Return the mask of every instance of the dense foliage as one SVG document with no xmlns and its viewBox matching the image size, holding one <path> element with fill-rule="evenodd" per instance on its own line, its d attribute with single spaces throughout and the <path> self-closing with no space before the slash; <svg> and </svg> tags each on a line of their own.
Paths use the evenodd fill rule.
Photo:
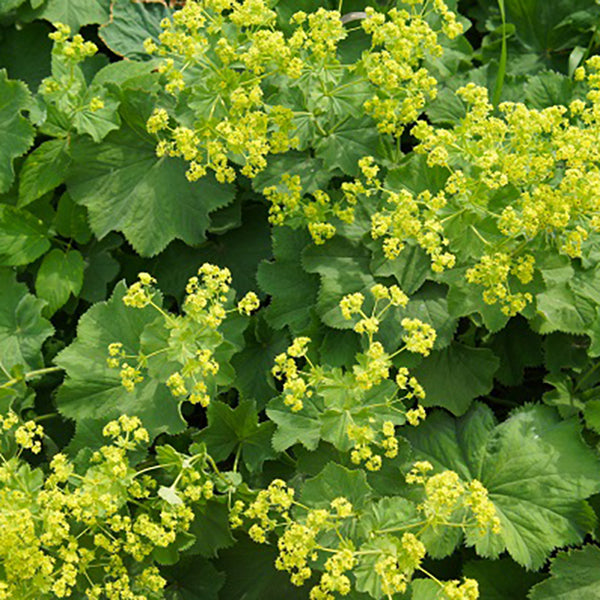
<svg viewBox="0 0 600 600">
<path fill-rule="evenodd" d="M 2 0 L 0 12 L 0 599 L 177 600 L 401 600 L 586 599 L 600 597 L 600 262 L 600 5 L 595 0 L 321 0 Z"/>
</svg>

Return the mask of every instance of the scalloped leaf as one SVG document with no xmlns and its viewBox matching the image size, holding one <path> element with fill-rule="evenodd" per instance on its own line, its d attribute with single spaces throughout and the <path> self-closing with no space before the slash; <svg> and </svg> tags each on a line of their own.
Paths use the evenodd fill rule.
<svg viewBox="0 0 600 600">
<path fill-rule="evenodd" d="M 304 270 L 299 263 L 300 254 L 309 242 L 309 235 L 302 231 L 295 231 L 287 227 L 276 227 L 272 233 L 273 252 L 274 258 L 272 262 L 264 261 L 259 264 L 257 275 L 258 284 L 263 291 L 271 296 L 271 300 L 265 311 L 265 318 L 268 324 L 275 329 L 280 329 L 287 326 L 294 332 L 302 332 L 310 324 L 311 312 L 316 300 L 319 284 L 319 280 L 317 276 Z"/>
<path fill-rule="evenodd" d="M 594 600 L 600 597 L 600 547 L 589 544 L 582 548 L 559 553 L 552 561 L 550 569 L 551 575 L 548 579 L 534 586 L 529 595 L 530 600 Z"/>
<path fill-rule="evenodd" d="M 435 351 L 418 366 L 412 370 L 412 374 L 416 377 L 425 390 L 426 396 L 422 402 L 424 406 L 440 406 L 459 416 L 465 413 L 474 399 L 490 392 L 493 386 L 495 373 L 499 367 L 500 361 L 490 349 L 484 348 L 474 348 L 453 341 L 449 347 L 439 351 Z"/>
<path fill-rule="evenodd" d="M 42 312 L 45 302 L 30 294 L 25 284 L 17 282 L 14 272 L 8 269 L 0 269 L 0 288 L 2 292 L 0 308 L 0 382 L 8 378 L 8 374 L 17 364 L 28 370 L 41 368 L 43 364 L 41 350 L 43 342 L 54 332 L 54 328 L 49 321 L 42 317 Z"/>
<path fill-rule="evenodd" d="M 49 240 L 48 229 L 41 220 L 29 212 L 9 205 L 0 204 L 0 266 L 17 266 L 31 263 L 47 251 L 51 245 Z"/>
<path fill-rule="evenodd" d="M 31 124 L 22 116 L 22 112 L 30 107 L 31 101 L 31 95 L 26 84 L 20 81 L 8 79 L 6 69 L 1 69 L 0 74 L 0 138 L 2 142 L 0 146 L 0 193 L 8 190 L 14 178 L 13 160 L 27 151 L 33 143 L 35 131 Z"/>
<path fill-rule="evenodd" d="M 198 440 L 206 443 L 209 452 L 215 461 L 223 461 L 236 451 L 240 453 L 241 458 L 249 471 L 256 471 L 260 469 L 265 461 L 276 456 L 270 442 L 275 427 L 272 422 L 265 422 L 259 423 L 255 402 L 247 400 L 242 402 L 233 409 L 223 402 L 217 401 L 211 402 L 207 409 L 208 427 L 202 430 L 198 436 Z"/>
<path fill-rule="evenodd" d="M 158 158 L 155 152 L 156 140 L 143 129 L 144 118 L 151 113 L 154 103 L 151 95 L 129 91 L 120 115 L 126 123 L 117 131 L 112 131 L 99 145 L 86 137 L 75 138 L 72 147 L 74 162 L 67 180 L 68 189 L 74 201 L 88 208 L 91 228 L 97 237 L 101 238 L 111 231 L 121 231 L 137 252 L 144 256 L 152 256 L 163 250 L 173 239 L 180 239 L 189 245 L 197 245 L 205 239 L 205 233 L 210 225 L 209 212 L 232 202 L 235 188 L 229 184 L 218 184 L 211 174 L 192 184 L 185 177 L 186 165 L 182 159 Z"/>
<path fill-rule="evenodd" d="M 514 411 L 506 421 L 497 426 L 490 408 L 476 403 L 464 417 L 455 419 L 440 411 L 433 412 L 417 430 L 405 429 L 404 434 L 412 444 L 417 456 L 431 461 L 439 468 L 454 469 L 464 479 L 479 479 L 487 489 L 501 519 L 502 531 L 500 535 L 487 534 L 483 536 L 474 531 L 467 535 L 467 543 L 474 546 L 479 554 L 485 557 L 496 557 L 505 549 L 516 562 L 529 569 L 540 568 L 554 548 L 577 543 L 593 528 L 595 517 L 584 500 L 600 490 L 598 457 L 582 442 L 577 419 L 561 420 L 554 409 L 538 405 L 529 405 Z"/>
<path fill-rule="evenodd" d="M 151 307 L 132 309 L 123 304 L 122 299 L 126 290 L 126 285 L 122 282 L 117 285 L 113 294 L 108 301 L 95 304 L 80 318 L 75 341 L 57 355 L 55 362 L 66 370 L 66 379 L 59 389 L 56 401 L 57 407 L 61 414 L 76 421 L 89 420 L 105 423 L 123 414 L 138 416 L 153 438 L 162 432 L 175 433 L 182 432 L 186 425 L 180 414 L 179 403 L 171 394 L 167 386 L 148 376 L 129 393 L 122 385 L 118 369 L 107 367 L 108 345 L 114 342 L 122 342 L 125 353 L 137 356 L 141 336 L 146 326 L 156 321 L 158 313 Z"/>
</svg>

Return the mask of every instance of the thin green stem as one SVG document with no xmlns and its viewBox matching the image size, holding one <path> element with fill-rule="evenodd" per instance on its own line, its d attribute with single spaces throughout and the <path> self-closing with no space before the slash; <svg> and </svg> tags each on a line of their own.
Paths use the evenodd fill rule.
<svg viewBox="0 0 600 600">
<path fill-rule="evenodd" d="M 500 58 L 495 86 L 492 101 L 494 106 L 497 106 L 500 100 L 506 72 L 507 57 L 506 24 L 506 17 L 504 0 L 498 0 L 498 4 L 500 11 L 502 23 L 502 42 Z"/>
<path fill-rule="evenodd" d="M 24 374 L 23 377 L 13 377 L 8 381 L 0 385 L 0 389 L 4 389 L 8 388 L 22 380 L 26 381 L 52 373 L 56 372 L 63 371 L 62 367 L 54 366 L 56 367 L 50 367 L 34 370 Z"/>
</svg>

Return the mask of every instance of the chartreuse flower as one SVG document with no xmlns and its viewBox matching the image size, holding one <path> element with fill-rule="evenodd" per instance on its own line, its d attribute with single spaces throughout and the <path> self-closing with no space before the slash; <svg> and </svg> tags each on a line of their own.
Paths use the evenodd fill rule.
<svg viewBox="0 0 600 600">
<path fill-rule="evenodd" d="M 178 97 L 183 93 L 192 94 L 186 101 L 195 114 L 183 124 L 164 106 L 157 107 L 147 121 L 147 131 L 157 136 L 157 156 L 182 157 L 188 164 L 187 176 L 190 181 L 198 180 L 212 171 L 219 182 L 232 182 L 236 176 L 236 165 L 244 176 L 253 177 L 266 168 L 268 156 L 306 145 L 297 134 L 296 117 L 310 113 L 319 122 L 323 118 L 309 103 L 289 98 L 288 90 L 301 91 L 306 81 L 322 81 L 324 73 L 340 82 L 336 87 L 361 86 L 367 91 L 363 106 L 381 132 L 399 137 L 407 124 L 412 123 L 436 94 L 436 81 L 424 66 L 426 58 L 441 55 L 440 35 L 452 39 L 462 32 L 462 27 L 444 2 L 412 3 L 407 10 L 392 9 L 386 14 L 368 6 L 360 25 L 370 39 L 370 44 L 356 65 L 340 64 L 338 45 L 349 35 L 339 11 L 320 7 L 312 13 L 296 12 L 290 19 L 291 30 L 287 34 L 276 28 L 276 13 L 265 0 L 216 1 L 212 0 L 190 0 L 170 18 L 163 19 L 157 41 L 148 38 L 143 47 L 160 60 L 158 68 L 166 94 Z M 306 224 L 316 243 L 322 243 L 336 233 L 335 219 L 349 224 L 354 218 L 353 205 L 330 199 L 325 191 L 319 190 L 306 199 L 300 182 L 282 180 L 282 185 L 266 188 L 265 193 L 273 203 L 271 222 L 297 221 Z M 318 122 L 316 129 L 323 131 L 331 126 Z M 432 28 L 431 15 L 437 15 L 439 24 Z M 198 109 L 194 109 L 196 95 L 199 99 Z"/>
<path fill-rule="evenodd" d="M 400 322 L 405 332 L 402 337 L 403 345 L 394 352 L 388 352 L 382 342 L 375 339 L 386 312 L 395 307 L 404 308 L 408 302 L 408 296 L 396 285 L 375 284 L 370 291 L 374 306 L 369 314 L 364 311 L 365 297 L 361 292 L 344 296 L 339 304 L 344 319 L 355 321 L 353 329 L 365 338 L 365 350 L 356 355 L 354 365 L 346 371 L 314 363 L 309 351 L 310 337 L 296 337 L 286 351 L 276 356 L 272 374 L 283 383 L 281 399 L 291 413 L 300 413 L 309 402 L 313 411 L 341 410 L 345 420 L 343 428 L 351 448 L 350 459 L 354 464 L 363 465 L 371 472 L 381 469 L 384 457 L 392 459 L 397 455 L 399 446 L 395 433 L 395 426 L 407 422 L 416 427 L 426 416 L 425 409 L 418 403 L 425 395 L 423 388 L 405 367 L 395 368 L 392 359 L 405 350 L 428 356 L 436 339 L 435 331 L 430 325 L 417 319 L 404 319 Z M 374 390 L 382 389 L 380 401 L 365 401 L 366 396 L 375 397 Z M 338 406 L 332 398 L 330 390 L 340 389 Z M 354 408 L 362 413 L 357 421 L 353 415 Z M 324 408 L 319 399 L 324 399 Z M 416 406 L 411 406 L 417 400 Z"/>
<path fill-rule="evenodd" d="M 354 506 L 347 498 L 341 496 L 320 504 L 318 508 L 307 506 L 298 500 L 294 489 L 280 479 L 275 480 L 265 489 L 258 491 L 251 502 L 236 501 L 231 514 L 231 522 L 234 527 L 246 526 L 251 538 L 258 543 L 276 543 L 278 554 L 275 563 L 276 568 L 288 573 L 293 584 L 301 587 L 311 578 L 315 581 L 309 593 L 310 600 L 334 600 L 356 589 L 360 570 L 369 569 L 368 584 L 387 598 L 406 591 L 416 573 L 424 574 L 436 583 L 443 598 L 454 600 L 476 600 L 479 596 L 477 582 L 471 579 L 442 581 L 429 574 L 423 565 L 428 549 L 420 537 L 427 528 L 443 525 L 466 529 L 475 526 L 484 532 L 499 533 L 499 519 L 484 487 L 476 480 L 463 482 L 456 472 L 448 470 L 434 475 L 432 464 L 424 462 L 415 463 L 406 480 L 423 488 L 423 502 L 414 508 L 413 517 L 407 517 L 406 523 L 382 529 L 372 529 L 365 540 L 364 533 L 364 513 L 371 510 Z M 394 431 L 387 427 L 387 433 Z"/>
<path fill-rule="evenodd" d="M 165 328 L 166 346 L 155 349 L 149 353 L 127 354 L 121 342 L 115 341 L 108 345 L 107 366 L 120 369 L 121 384 L 130 392 L 144 379 L 143 371 L 153 357 L 165 354 L 178 363 L 180 368 L 171 372 L 164 382 L 173 396 L 206 407 L 210 402 L 210 389 L 221 367 L 215 358 L 215 352 L 224 339 L 218 330 L 228 315 L 234 312 L 248 316 L 259 307 L 260 303 L 257 295 L 253 292 L 247 293 L 238 303 L 236 309 L 226 307 L 230 301 L 231 272 L 227 269 L 206 263 L 199 268 L 197 276 L 190 277 L 186 286 L 186 295 L 182 303 L 180 315 L 171 314 L 164 311 L 155 300 L 158 293 L 154 286 L 156 279 L 147 273 L 139 273 L 138 280 L 129 287 L 123 298 L 124 305 L 139 309 L 152 306 L 160 317 Z"/>
<path fill-rule="evenodd" d="M 167 547 L 188 530 L 194 517 L 192 505 L 202 503 L 213 496 L 215 472 L 204 451 L 197 455 L 181 458 L 181 465 L 169 488 L 160 485 L 148 472 L 156 472 L 160 465 L 137 470 L 130 461 L 129 453 L 146 447 L 150 437 L 138 418 L 124 415 L 106 425 L 102 432 L 108 441 L 86 460 L 74 463 L 63 453 L 55 454 L 50 461 L 48 473 L 30 467 L 22 458 L 23 450 L 40 453 L 44 429 L 33 421 L 22 423 L 14 412 L 1 417 L 0 522 L 3 534 L 0 543 L 0 599 L 66 598 L 75 595 L 98 600 L 146 600 L 161 597 L 166 584 L 151 556 L 155 549 Z"/>
</svg>

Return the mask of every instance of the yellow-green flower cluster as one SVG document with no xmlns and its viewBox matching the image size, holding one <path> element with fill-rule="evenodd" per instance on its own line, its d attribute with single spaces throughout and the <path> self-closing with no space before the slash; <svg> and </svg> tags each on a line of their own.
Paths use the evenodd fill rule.
<svg viewBox="0 0 600 600">
<path fill-rule="evenodd" d="M 300 411 L 304 406 L 303 400 L 311 397 L 313 394 L 311 375 L 298 368 L 297 359 L 304 358 L 308 363 L 312 367 L 308 358 L 306 355 L 310 338 L 304 336 L 295 339 L 285 353 L 281 353 L 275 357 L 274 361 L 275 365 L 272 369 L 272 374 L 276 379 L 284 381 L 283 388 L 283 399 L 285 404 L 294 412 Z"/>
<path fill-rule="evenodd" d="M 55 31 L 51 32 L 48 37 L 53 41 L 52 58 L 52 76 L 46 77 L 41 83 L 39 91 L 45 103 L 54 107 L 65 121 L 71 121 L 82 112 L 90 115 L 104 109 L 106 97 L 105 92 L 100 86 L 95 85 L 92 92 L 88 94 L 87 86 L 83 72 L 79 65 L 87 59 L 95 55 L 98 49 L 92 41 L 85 41 L 81 34 L 77 34 L 71 37 L 71 30 L 69 26 L 61 23 L 54 23 Z"/>
<path fill-rule="evenodd" d="M 361 195 L 367 198 L 375 196 L 381 197 L 381 201 L 371 216 L 371 238 L 382 239 L 382 250 L 388 260 L 395 260 L 404 249 L 407 243 L 415 244 L 421 247 L 430 257 L 432 271 L 439 273 L 454 266 L 456 261 L 455 255 L 448 250 L 449 241 L 444 234 L 442 221 L 438 215 L 447 205 L 446 191 L 442 190 L 435 194 L 425 190 L 417 194 L 406 189 L 394 190 L 387 188 L 378 177 L 380 169 L 372 157 L 364 157 L 358 162 L 364 182 L 359 178 L 341 185 L 347 202 L 356 203 L 357 197 Z"/>
<path fill-rule="evenodd" d="M 16 429 L 14 433 L 15 442 L 22 448 L 29 450 L 35 454 L 41 453 L 41 441 L 43 437 L 43 427 L 33 421 L 27 421 Z M 10 422 L 10 420 L 5 422 Z"/>
<path fill-rule="evenodd" d="M 417 319 L 403 318 L 401 324 L 405 331 L 405 333 L 402 338 L 406 345 L 406 349 L 412 352 L 421 354 L 424 356 L 428 356 L 435 343 L 436 333 L 432 326 Z"/>
<path fill-rule="evenodd" d="M 456 580 L 445 582 L 442 588 L 447 600 L 477 600 L 479 597 L 479 590 L 478 583 L 476 580 L 464 577 L 462 584 L 460 581 Z"/>
<path fill-rule="evenodd" d="M 356 565 L 355 552 L 342 544 L 334 551 L 322 547 L 318 539 L 327 531 L 338 530 L 343 522 L 355 516 L 352 504 L 345 497 L 338 497 L 331 501 L 328 508 L 307 509 L 302 522 L 291 517 L 291 510 L 294 505 L 303 506 L 294 501 L 295 491 L 281 480 L 273 480 L 267 489 L 259 491 L 254 501 L 244 508 L 242 501 L 236 501 L 234 520 L 236 525 L 242 525 L 244 517 L 254 522 L 249 528 L 248 532 L 251 538 L 258 543 L 267 543 L 269 532 L 284 530 L 278 534 L 277 548 L 279 552 L 275 563 L 276 569 L 289 572 L 291 581 L 294 585 L 301 586 L 312 576 L 314 565 L 321 556 L 329 554 L 323 565 L 324 570 L 318 584 L 311 589 L 310 596 L 311 600 L 330 600 L 335 592 L 345 595 L 351 591 L 351 582 L 346 573 Z"/>
<path fill-rule="evenodd" d="M 271 543 L 271 538 L 276 535 L 278 554 L 275 563 L 276 568 L 288 572 L 293 585 L 300 586 L 319 575 L 309 594 L 310 600 L 334 600 L 353 591 L 353 571 L 358 568 L 371 570 L 380 593 L 389 598 L 407 591 L 415 573 L 420 572 L 433 579 L 439 587 L 439 597 L 451 600 L 475 600 L 479 597 L 477 583 L 471 579 L 440 581 L 432 576 L 421 566 L 427 552 L 425 544 L 419 538 L 428 526 L 449 522 L 437 516 L 433 519 L 426 515 L 426 527 L 422 527 L 423 521 L 405 523 L 396 528 L 374 529 L 364 538 L 360 530 L 364 528 L 363 510 L 356 508 L 346 497 L 338 497 L 318 508 L 314 508 L 297 501 L 295 490 L 282 480 L 276 479 L 265 489 L 259 491 L 249 504 L 237 499 L 230 512 L 230 521 L 234 527 L 245 526 L 254 541 L 262 544 Z M 412 473 L 415 482 L 428 488 L 425 502 L 436 503 L 449 515 L 448 506 L 464 501 L 472 509 L 477 502 L 492 504 L 487 499 L 487 491 L 475 480 L 476 486 L 461 486 L 457 475 L 451 471 L 444 472 L 441 479 L 429 476 L 433 468 L 428 462 L 415 463 Z M 481 526 L 487 530 L 495 517 L 488 515 L 487 520 L 481 519 Z M 458 517 L 452 525 L 465 528 L 471 524 Z M 418 526 L 419 530 L 415 533 L 405 530 Z"/>
<path fill-rule="evenodd" d="M 328 59 L 336 61 L 336 53 L 339 42 L 346 38 L 347 32 L 343 25 L 339 11 L 318 8 L 314 13 L 308 15 L 302 11 L 295 13 L 290 21 L 298 27 L 289 43 L 293 46 L 302 48 L 317 59 Z"/>
<path fill-rule="evenodd" d="M 143 308 L 151 304 L 152 304 L 153 291 L 152 286 L 156 283 L 156 279 L 151 276 L 148 273 L 142 272 L 138 274 L 138 280 L 128 288 L 126 293 L 123 299 L 123 303 L 127 306 L 137 308 Z"/>
<path fill-rule="evenodd" d="M 398 547 L 394 546 L 389 549 L 375 564 L 375 570 L 381 581 L 381 588 L 383 593 L 390 597 L 394 594 L 406 592 L 408 583 L 410 582 L 414 573 L 419 567 L 426 554 L 426 549 L 424 545 L 414 534 L 408 532 L 403 534 Z"/>
<path fill-rule="evenodd" d="M 206 407 L 210 401 L 210 392 L 220 368 L 214 354 L 223 339 L 218 329 L 228 314 L 237 309 L 226 309 L 231 297 L 231 274 L 229 270 L 205 262 L 199 269 L 197 274 L 189 279 L 186 286 L 186 295 L 182 303 L 182 315 L 169 314 L 153 301 L 155 279 L 147 273 L 140 273 L 137 281 L 129 287 L 123 298 L 124 305 L 136 308 L 153 307 L 162 317 L 167 333 L 167 345 L 146 354 L 140 350 L 137 354 L 127 354 L 121 342 L 109 343 L 107 365 L 112 368 L 119 368 L 123 386 L 129 391 L 133 391 L 136 384 L 143 381 L 142 371 L 155 356 L 164 355 L 180 364 L 180 368 L 172 372 L 165 381 L 173 396 Z M 238 314 L 248 315 L 259 307 L 259 300 L 255 293 L 249 292 L 237 303 Z"/>
<path fill-rule="evenodd" d="M 17 453 L 1 455 L 0 478 L 0 525 L 2 532 L 0 543 L 0 598 L 66 598 L 75 595 L 98 600 L 146 600 L 160 597 L 166 583 L 150 556 L 156 548 L 166 548 L 181 534 L 187 531 L 194 517 L 190 506 L 192 502 L 203 501 L 212 493 L 212 482 L 207 473 L 194 467 L 199 457 L 190 457 L 170 488 L 180 501 L 164 500 L 156 480 L 131 466 L 128 454 L 149 443 L 148 433 L 137 418 L 124 415 L 106 425 L 102 433 L 112 441 L 93 453 L 87 467 L 78 462 L 77 468 L 64 454 L 54 454 L 47 474 L 32 469 L 20 459 L 21 448 L 36 451 L 43 430 L 31 421 L 18 426 L 18 418 L 13 412 L 1 418 L 2 447 L 18 447 Z"/>
<path fill-rule="evenodd" d="M 269 221 L 275 225 L 286 224 L 292 226 L 306 224 L 315 244 L 321 245 L 336 234 L 336 227 L 331 221 L 337 219 L 342 222 L 349 223 L 354 222 L 354 207 L 355 199 L 348 201 L 345 197 L 338 201 L 333 201 L 327 193 L 319 189 L 310 194 L 305 194 L 298 175 L 291 175 L 284 173 L 281 178 L 281 182 L 277 185 L 265 187 L 262 191 L 264 195 L 270 202 L 269 213 Z"/>
<path fill-rule="evenodd" d="M 374 448 L 380 449 L 386 458 L 396 458 L 399 446 L 395 433 L 395 427 L 393 422 L 389 421 L 384 421 L 379 432 L 370 425 L 359 426 L 354 423 L 350 423 L 347 428 L 347 436 L 354 444 L 353 448 L 350 454 L 350 458 L 353 463 L 357 465 L 363 463 L 368 471 L 378 471 L 382 465 L 382 455 L 375 453 Z"/>
<path fill-rule="evenodd" d="M 489 530 L 495 534 L 500 533 L 501 523 L 495 507 L 489 497 L 488 492 L 481 482 L 474 479 L 465 484 L 456 472 L 448 470 L 432 475 L 433 465 L 427 461 L 419 461 L 414 464 L 411 470 L 406 476 L 407 483 L 424 486 L 424 499 L 419 508 L 428 523 L 434 526 L 451 524 L 459 517 L 463 527 L 477 526 L 482 534 Z M 461 516 L 465 509 L 470 513 L 470 519 Z"/>
<path fill-rule="evenodd" d="M 385 16 L 371 7 L 366 8 L 367 17 L 362 22 L 362 27 L 371 37 L 371 49 L 363 55 L 361 66 L 377 93 L 365 103 L 364 108 L 377 122 L 379 131 L 399 137 L 407 124 L 417 119 L 428 99 L 435 98 L 437 82 L 421 64 L 427 55 L 439 56 L 443 53 L 438 41 L 438 33 L 431 28 L 426 18 L 431 13 L 438 13 L 443 21 L 443 31 L 451 39 L 462 33 L 462 27 L 456 20 L 456 15 L 449 10 L 443 0 L 432 3 L 413 3 L 410 10 L 392 8 Z"/>
<path fill-rule="evenodd" d="M 527 304 L 532 301 L 532 295 L 527 292 L 512 292 L 508 276 L 512 275 L 523 284 L 529 283 L 533 278 L 535 259 L 530 255 L 521 256 L 515 260 L 511 255 L 501 252 L 497 252 L 492 255 L 483 255 L 475 266 L 467 270 L 465 277 L 468 282 L 478 284 L 484 287 L 483 298 L 486 303 L 491 305 L 500 302 L 502 313 L 512 317 L 525 308 Z"/>
<path fill-rule="evenodd" d="M 237 306 L 238 311 L 240 314 L 249 315 L 253 312 L 258 309 L 260 305 L 260 301 L 257 295 L 253 292 L 248 292 L 239 302 Z"/>
<path fill-rule="evenodd" d="M 365 467 L 372 471 L 378 470 L 382 463 L 382 455 L 392 459 L 398 453 L 398 442 L 395 436 L 394 423 L 379 416 L 379 409 L 395 411 L 398 417 L 402 415 L 416 425 L 421 415 L 425 417 L 423 408 L 404 410 L 401 404 L 403 400 L 410 399 L 415 396 L 414 389 L 410 392 L 403 393 L 401 398 L 394 395 L 385 399 L 369 413 L 369 419 L 364 423 L 355 423 L 351 417 L 346 429 L 347 436 L 352 445 L 351 460 L 356 464 L 364 463 Z M 307 348 L 311 338 L 301 337 L 295 339 L 286 352 L 277 356 L 272 371 L 275 378 L 283 381 L 283 402 L 293 412 L 301 411 L 311 398 L 326 395 L 329 388 L 340 386 L 340 371 L 329 367 L 313 364 L 307 356 Z M 390 377 L 390 371 L 392 367 L 391 357 L 385 351 L 381 342 L 372 341 L 367 351 L 356 356 L 357 361 L 342 379 L 349 393 L 355 398 L 356 406 L 361 406 L 361 395 Z M 410 378 L 413 386 L 422 390 L 414 378 Z M 406 391 L 409 386 L 407 381 L 402 389 Z M 306 365 L 300 365 L 299 359 L 304 359 Z"/>
<path fill-rule="evenodd" d="M 443 190 L 445 201 L 442 213 L 431 203 L 429 209 L 440 226 L 464 213 L 493 222 L 497 232 L 491 237 L 479 230 L 477 221 L 472 222 L 470 234 L 477 236 L 484 248 L 476 265 L 468 271 L 467 279 L 484 287 L 484 301 L 491 304 L 500 303 L 505 314 L 513 315 L 522 310 L 533 297 L 523 292 L 511 292 L 508 278 L 511 274 L 524 283 L 531 281 L 533 274 L 533 258 L 526 250 L 548 245 L 571 258 L 581 257 L 590 234 L 600 230 L 598 187 L 600 180 L 596 142 L 600 133 L 599 109 L 600 105 L 600 60 L 594 56 L 577 73 L 577 78 L 586 82 L 588 89 L 585 100 L 576 99 L 567 106 L 558 105 L 542 109 L 531 109 L 521 103 L 507 102 L 500 104 L 496 113 L 488 98 L 487 90 L 470 83 L 456 92 L 466 105 L 466 116 L 451 129 L 438 128 L 421 121 L 411 130 L 420 142 L 414 151 L 427 155 L 428 165 L 446 167 L 450 173 Z"/>
<path fill-rule="evenodd" d="M 351 452 L 350 457 L 354 464 L 362 464 L 371 472 L 381 468 L 383 457 L 394 458 L 398 452 L 398 441 L 395 435 L 395 426 L 406 421 L 415 426 L 426 417 L 424 408 L 418 404 L 413 408 L 406 408 L 404 403 L 422 400 L 426 396 L 423 388 L 405 367 L 395 369 L 392 359 L 406 349 L 428 355 L 435 341 L 435 332 L 431 326 L 416 319 L 403 319 L 402 324 L 405 329 L 404 345 L 393 353 L 388 353 L 382 343 L 374 339 L 384 315 L 392 307 L 405 308 L 409 299 L 397 285 L 388 286 L 376 284 L 370 289 L 373 305 L 370 315 L 363 311 L 365 296 L 359 292 L 347 295 L 340 302 L 340 309 L 345 319 L 359 318 L 353 330 L 365 335 L 365 350 L 356 354 L 355 362 L 350 368 L 341 369 L 313 363 L 307 354 L 310 337 L 297 337 L 286 351 L 276 356 L 272 373 L 275 378 L 283 382 L 282 401 L 293 412 L 300 412 L 308 401 L 318 411 L 327 410 L 332 389 L 347 397 L 348 406 L 361 407 L 361 417 L 356 421 L 350 412 L 346 414 L 344 426 Z M 388 384 L 380 402 L 365 401 L 374 388 Z"/>
<path fill-rule="evenodd" d="M 367 335 L 369 340 L 369 349 L 366 356 L 374 362 L 382 361 L 389 367 L 389 357 L 384 353 L 381 344 L 377 345 L 373 344 L 373 336 L 378 332 L 382 319 L 390 307 L 406 307 L 409 298 L 395 285 L 388 287 L 376 283 L 370 290 L 374 300 L 374 306 L 369 316 L 363 311 L 364 295 L 360 293 L 349 294 L 340 300 L 340 307 L 343 317 L 348 320 L 352 319 L 356 314 L 360 317 L 353 327 L 356 332 Z M 402 337 L 408 351 L 428 356 L 435 343 L 436 333 L 432 326 L 417 319 L 405 318 L 400 322 L 406 333 Z M 374 370 L 375 376 L 372 383 L 378 383 L 382 379 L 387 377 L 387 372 L 378 365 Z M 384 306 L 378 310 L 378 306 L 381 301 L 385 302 Z"/>
<path fill-rule="evenodd" d="M 363 306 L 365 299 L 363 294 L 359 292 L 347 295 L 342 298 L 339 305 L 344 319 L 349 320 L 353 319 L 355 314 L 361 318 L 354 324 L 353 329 L 358 333 L 367 335 L 370 344 L 372 344 L 374 334 L 378 333 L 380 324 L 387 311 L 392 307 L 405 307 L 408 302 L 408 297 L 396 284 L 388 287 L 381 284 L 375 284 L 370 290 L 374 303 L 370 316 L 363 311 Z"/>
<path fill-rule="evenodd" d="M 164 59 L 157 70 L 162 74 L 166 92 L 176 96 L 191 85 L 193 90 L 201 71 L 206 90 L 217 90 L 209 104 L 198 111 L 193 126 L 169 126 L 170 117 L 165 108 L 157 108 L 148 119 L 147 128 L 150 133 L 160 134 L 157 149 L 157 156 L 181 156 L 190 164 L 186 176 L 191 182 L 203 178 L 211 169 L 219 182 L 232 182 L 236 175 L 231 160 L 241 163 L 241 173 L 252 178 L 265 167 L 267 154 L 285 152 L 297 145 L 298 140 L 292 133 L 292 111 L 281 105 L 270 105 L 265 102 L 261 82 L 264 78 L 278 75 L 293 79 L 299 77 L 302 67 L 297 48 L 288 43 L 281 32 L 272 30 L 275 14 L 263 0 L 250 0 L 226 2 L 206 0 L 190 0 L 169 19 L 164 19 L 158 45 L 151 38 L 145 42 L 145 50 Z"/>
<path fill-rule="evenodd" d="M 172 119 L 165 108 L 158 108 L 147 121 L 148 131 L 159 136 L 157 151 L 158 156 L 181 156 L 190 164 L 186 176 L 193 182 L 212 170 L 220 182 L 230 182 L 236 178 L 234 163 L 239 164 L 243 175 L 253 177 L 265 168 L 268 154 L 287 152 L 301 143 L 295 131 L 294 112 L 305 112 L 305 106 L 296 104 L 291 108 L 289 98 L 283 99 L 290 88 L 298 87 L 301 81 L 321 78 L 324 68 L 336 69 L 335 78 L 348 73 L 357 84 L 368 87 L 373 95 L 363 104 L 382 132 L 400 136 L 405 125 L 415 120 L 429 99 L 435 96 L 436 81 L 423 66 L 424 58 L 441 54 L 438 36 L 442 32 L 451 39 L 461 32 L 461 26 L 442 0 L 431 3 L 412 4 L 410 11 L 393 9 L 386 15 L 369 7 L 361 26 L 371 37 L 371 46 L 354 65 L 339 65 L 338 46 L 348 33 L 339 11 L 318 8 L 312 13 L 296 12 L 291 19 L 292 30 L 288 35 L 276 29 L 276 14 L 265 0 L 189 0 L 172 18 L 162 20 L 158 43 L 149 38 L 144 45 L 147 52 L 158 56 L 162 61 L 157 70 L 162 76 L 165 91 L 176 96 L 188 89 L 194 118 L 173 128 L 169 124 Z M 331 222 L 313 217 L 305 217 L 315 239 L 322 241 L 333 235 Z M 434 31 L 427 20 L 435 12 L 441 20 L 441 30 Z M 337 207 L 338 219 L 352 220 L 352 209 Z M 319 213 L 325 212 L 316 198 L 306 206 Z M 287 214 L 277 213 L 275 218 L 288 218 Z M 283 92 L 279 94 L 266 93 L 267 89 Z"/>
<path fill-rule="evenodd" d="M 53 23 L 56 30 L 47 36 L 54 42 L 53 54 L 60 56 L 72 63 L 77 64 L 96 54 L 98 48 L 93 42 L 87 41 L 79 34 L 75 34 L 70 41 L 71 34 L 71 30 L 69 26 L 61 23 Z"/>
</svg>

